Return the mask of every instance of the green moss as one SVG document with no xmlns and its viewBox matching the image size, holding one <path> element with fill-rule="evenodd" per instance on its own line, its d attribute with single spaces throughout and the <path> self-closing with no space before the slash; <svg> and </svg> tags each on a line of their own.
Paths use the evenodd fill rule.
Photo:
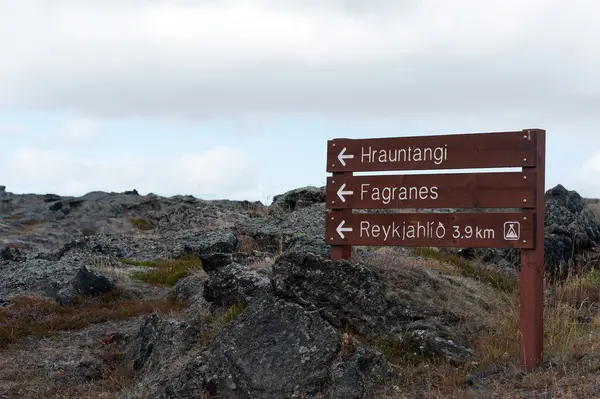
<svg viewBox="0 0 600 399">
<path fill-rule="evenodd" d="M 600 287 L 600 272 L 597 268 L 593 268 L 584 276 L 586 281 L 596 286 Z"/>
<path fill-rule="evenodd" d="M 224 315 L 224 319 L 225 323 L 228 323 L 232 321 L 236 318 L 242 313 L 245 308 L 244 304 L 238 301 L 235 304 L 228 308 Z"/>
<path fill-rule="evenodd" d="M 455 255 L 439 252 L 432 248 L 422 247 L 418 247 L 410 249 L 413 255 L 430 258 L 441 262 L 448 263 L 458 268 L 463 275 L 485 282 L 498 289 L 505 292 L 514 292 L 518 287 L 518 282 L 513 279 L 498 272 L 488 271 L 482 270 L 474 266 L 466 260 Z"/>
<path fill-rule="evenodd" d="M 157 227 L 156 224 L 152 222 L 142 218 L 132 218 L 130 222 L 131 222 L 132 226 L 140 230 L 146 231 L 155 229 Z"/>
<path fill-rule="evenodd" d="M 137 261 L 129 259 L 119 259 L 120 263 L 141 267 L 147 267 L 151 270 L 143 271 L 134 272 L 131 277 L 154 285 L 174 286 L 178 281 L 192 271 L 197 270 L 202 268 L 202 261 L 198 258 L 188 257 L 184 259 L 159 259 L 151 261 Z"/>
<path fill-rule="evenodd" d="M 246 305 L 239 301 L 228 308 L 218 308 L 210 315 L 203 317 L 201 331 L 198 336 L 197 344 L 204 348 L 207 345 L 218 336 L 226 325 L 238 317 L 244 310 Z"/>
<path fill-rule="evenodd" d="M 375 342 L 371 346 L 377 350 L 391 363 L 397 365 L 417 365 L 426 361 L 432 361 L 421 354 L 419 350 L 406 335 L 400 333 L 400 335 Z"/>
</svg>

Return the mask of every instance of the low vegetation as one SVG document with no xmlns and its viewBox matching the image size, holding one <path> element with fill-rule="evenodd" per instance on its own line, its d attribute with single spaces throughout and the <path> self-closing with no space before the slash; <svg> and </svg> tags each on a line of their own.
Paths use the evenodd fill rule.
<svg viewBox="0 0 600 399">
<path fill-rule="evenodd" d="M 220 333 L 224 326 L 236 319 L 244 310 L 245 308 L 244 304 L 239 301 L 227 308 L 221 308 L 215 309 L 210 315 L 203 317 L 202 330 L 198 337 L 198 344 L 202 346 L 206 346 Z"/>
<path fill-rule="evenodd" d="M 588 199 L 587 201 L 586 199 L 587 206 L 592 212 L 599 221 L 600 219 L 600 199 Z"/>
<path fill-rule="evenodd" d="M 25 337 L 31 337 L 40 339 L 52 336 L 62 331 L 82 329 L 92 324 L 118 320 L 124 320 L 134 316 L 149 314 L 153 312 L 164 313 L 181 310 L 184 304 L 175 301 L 165 300 L 150 300 L 146 301 L 122 299 L 117 290 L 96 298 L 80 298 L 70 305 L 60 306 L 54 301 L 31 297 L 20 297 L 13 300 L 11 306 L 5 307 L 0 307 L 0 349 Z"/>
<path fill-rule="evenodd" d="M 410 248 L 413 255 L 419 256 L 436 260 L 440 262 L 452 265 L 460 274 L 486 283 L 502 291 L 511 292 L 515 291 L 518 286 L 518 281 L 495 270 L 491 269 L 480 269 L 467 260 L 456 255 L 445 253 L 429 247 Z"/>
<path fill-rule="evenodd" d="M 142 271 L 134 272 L 130 277 L 155 285 L 161 285 L 170 287 L 175 285 L 180 279 L 192 272 L 202 268 L 202 263 L 201 259 L 193 257 L 187 257 L 183 259 L 160 259 L 149 261 L 137 261 L 129 259 L 118 259 L 121 263 L 129 265 L 148 268 L 148 271 Z"/>
<path fill-rule="evenodd" d="M 130 222 L 131 222 L 132 226 L 137 229 L 143 231 L 148 231 L 153 230 L 157 228 L 157 225 L 153 222 L 146 219 L 140 218 L 132 218 Z"/>
<path fill-rule="evenodd" d="M 600 271 L 596 268 L 579 268 L 578 274 L 570 276 L 561 282 L 547 279 L 544 314 L 544 343 L 545 363 L 538 371 L 524 374 L 520 366 L 519 307 L 519 289 L 517 281 L 477 268 L 462 258 L 431 249 L 416 248 L 411 253 L 421 255 L 411 260 L 393 249 L 382 248 L 359 259 L 373 265 L 388 284 L 388 290 L 400 290 L 402 279 L 414 282 L 418 270 L 428 270 L 453 277 L 472 278 L 497 289 L 476 293 L 467 291 L 459 298 L 452 299 L 451 312 L 461 311 L 466 323 L 474 310 L 468 308 L 469 302 L 464 300 L 471 294 L 484 294 L 495 299 L 492 306 L 485 312 L 478 312 L 483 318 L 485 327 L 472 335 L 470 345 L 474 353 L 468 361 L 457 367 L 447 362 L 422 356 L 400 334 L 397 338 L 373 342 L 368 342 L 348 331 L 343 331 L 346 347 L 353 347 L 352 341 L 360 341 L 380 351 L 389 362 L 396 366 L 400 376 L 398 380 L 378 391 L 374 397 L 381 399 L 402 398 L 515 398 L 538 397 L 567 398 L 595 398 L 600 390 Z M 439 296 L 446 296 L 445 287 L 439 286 Z M 418 287 L 413 287 L 410 291 L 419 296 Z"/>
</svg>

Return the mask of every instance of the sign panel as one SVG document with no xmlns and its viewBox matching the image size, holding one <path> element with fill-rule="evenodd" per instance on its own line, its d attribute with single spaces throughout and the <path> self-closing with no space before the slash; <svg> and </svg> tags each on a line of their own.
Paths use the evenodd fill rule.
<svg viewBox="0 0 600 399">
<path fill-rule="evenodd" d="M 326 244 L 331 245 L 364 246 L 421 246 L 444 247 L 499 248 L 534 248 L 534 214 L 529 212 L 507 213 L 423 213 L 383 214 L 353 213 L 343 214 L 331 212 L 327 214 L 326 227 Z"/>
<path fill-rule="evenodd" d="M 387 138 L 369 139 L 336 139 L 328 141 L 327 152 L 327 172 L 346 172 L 441 169 L 466 169 L 489 168 L 522 167 L 535 165 L 536 148 L 535 141 L 528 132 L 518 131 L 514 132 L 475 133 L 467 134 Z"/>
<path fill-rule="evenodd" d="M 350 176 L 335 176 L 327 178 L 326 197 L 327 209 L 378 209 L 421 208 L 533 208 L 535 204 L 535 171 L 520 172 L 468 174 L 449 174 Z"/>
<path fill-rule="evenodd" d="M 525 129 L 521 131 L 370 139 L 336 139 L 328 141 L 326 171 L 334 174 L 327 181 L 326 243 L 331 246 L 331 260 L 350 259 L 352 246 L 411 246 L 493 248 L 521 248 L 520 305 L 521 365 L 530 370 L 540 365 L 543 358 L 543 331 L 544 221 L 544 184 L 546 164 L 546 131 L 542 129 Z M 499 168 L 505 167 L 521 168 L 521 172 L 505 173 L 419 175 L 353 176 L 353 172 L 409 170 L 423 170 Z M 380 209 L 385 208 L 517 208 L 523 211 L 514 213 L 487 212 L 454 213 L 353 213 L 353 209 Z"/>
</svg>

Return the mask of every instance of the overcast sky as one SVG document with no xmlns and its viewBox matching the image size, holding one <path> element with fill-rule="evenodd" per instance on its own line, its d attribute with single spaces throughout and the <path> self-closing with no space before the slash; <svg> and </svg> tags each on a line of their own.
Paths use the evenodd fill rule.
<svg viewBox="0 0 600 399">
<path fill-rule="evenodd" d="M 274 195 L 304 185 L 325 185 L 326 140 L 337 137 L 363 138 L 518 130 L 531 127 L 547 129 L 547 189 L 559 183 L 588 197 L 600 197 L 600 3 L 595 0 L 556 1 L 552 0 L 367 0 L 101 0 L 0 0 L 0 181 L 9 191 L 80 195 L 93 190 L 154 192 L 162 195 L 191 194 L 205 199 L 222 198 L 269 201 Z"/>
</svg>

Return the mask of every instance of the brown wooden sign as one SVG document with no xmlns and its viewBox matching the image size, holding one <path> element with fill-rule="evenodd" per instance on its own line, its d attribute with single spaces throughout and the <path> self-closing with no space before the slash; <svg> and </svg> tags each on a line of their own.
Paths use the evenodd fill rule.
<svg viewBox="0 0 600 399">
<path fill-rule="evenodd" d="M 470 169 L 534 166 L 536 151 L 534 141 L 529 138 L 528 132 L 516 131 L 503 133 L 478 133 L 470 134 L 369 139 L 336 139 L 328 141 L 327 152 L 327 172 L 347 172 L 409 170 Z"/>
<path fill-rule="evenodd" d="M 535 192 L 536 180 L 534 171 L 519 172 L 439 174 L 356 176 L 336 176 L 327 178 L 326 203 L 328 209 L 389 209 L 412 208 L 533 208 L 535 204 Z"/>
<path fill-rule="evenodd" d="M 327 179 L 327 207 L 325 240 L 331 247 L 331 260 L 350 259 L 353 246 L 418 246 L 453 247 L 521 248 L 520 303 L 521 365 L 530 370 L 540 365 L 543 357 L 544 195 L 546 143 L 545 129 L 526 129 L 521 131 L 407 137 L 328 140 L 326 170 L 333 175 Z M 516 172 L 354 176 L 352 172 L 372 172 L 379 171 L 507 168 L 519 168 Z M 522 212 L 418 212 L 412 211 L 423 208 L 517 208 Z M 411 213 L 353 213 L 353 209 L 390 209 L 411 208 Z"/>
<path fill-rule="evenodd" d="M 331 245 L 374 246 L 410 246 L 493 248 L 534 248 L 533 236 L 534 216 L 526 212 L 521 213 L 427 213 L 365 214 L 357 213 L 346 215 L 328 214 L 326 225 L 326 242 Z"/>
</svg>

